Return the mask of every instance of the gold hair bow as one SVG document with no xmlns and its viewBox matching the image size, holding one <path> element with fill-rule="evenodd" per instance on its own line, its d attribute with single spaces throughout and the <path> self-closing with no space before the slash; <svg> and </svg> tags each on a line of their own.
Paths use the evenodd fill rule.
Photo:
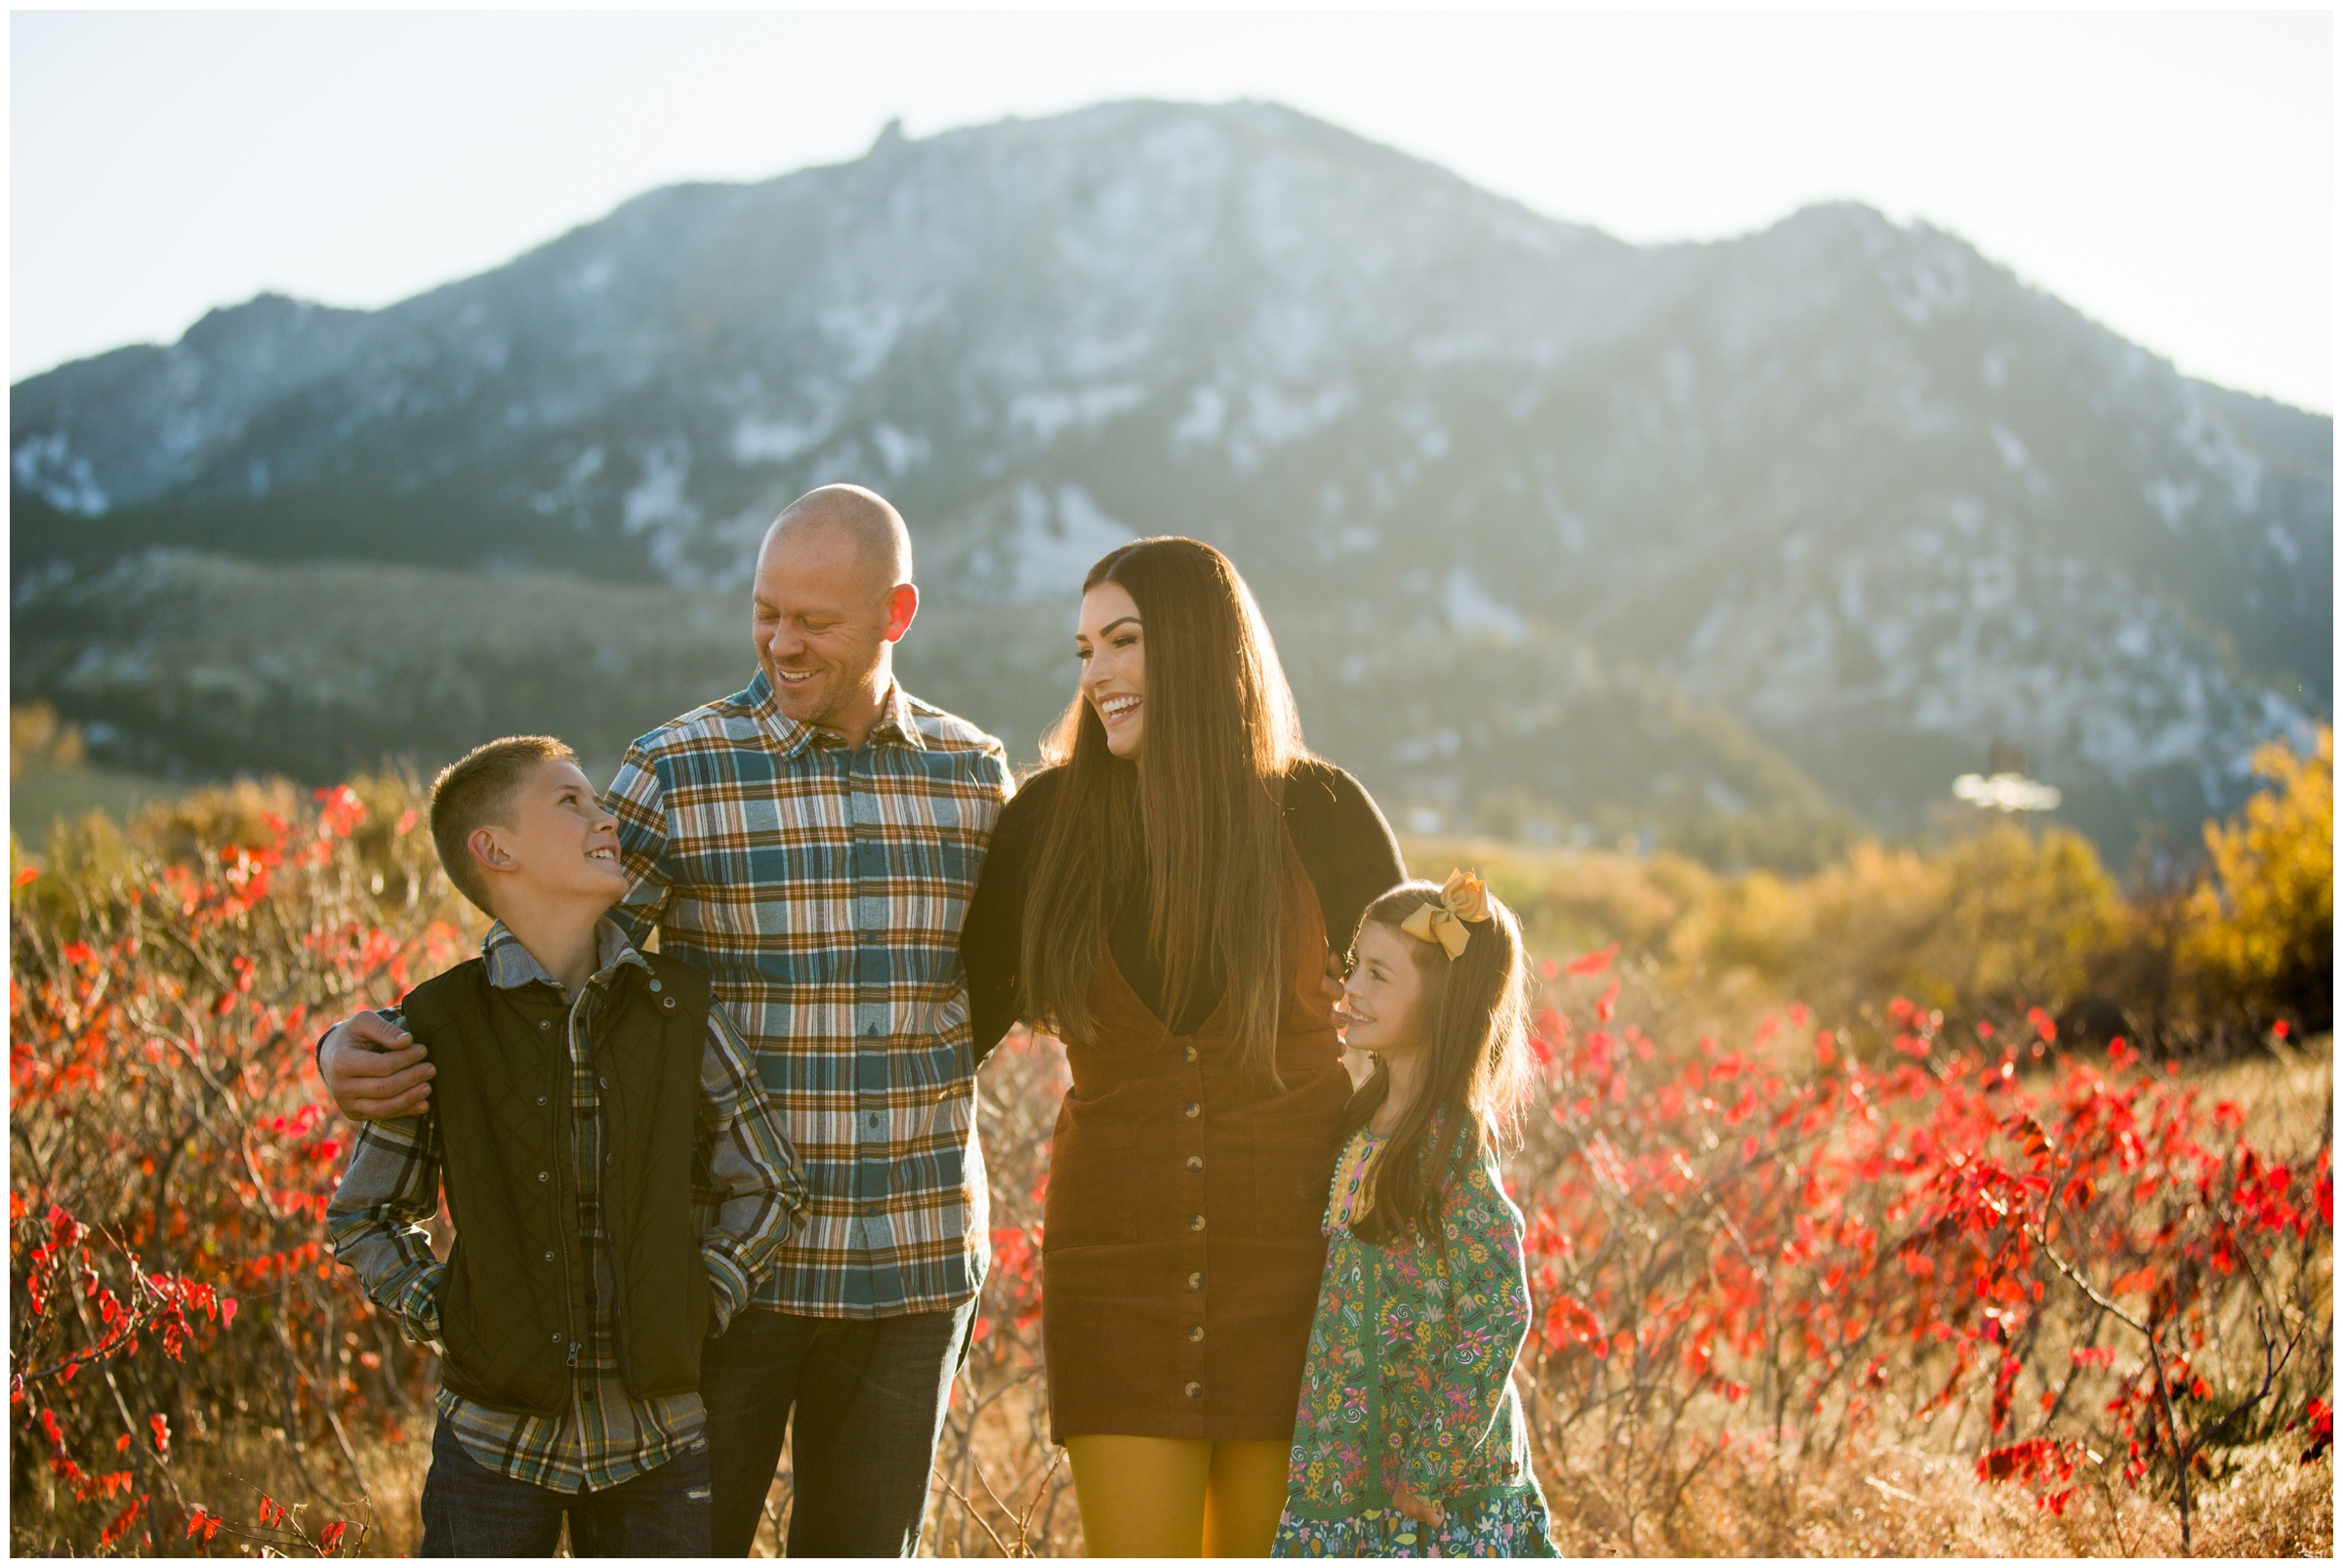
<svg viewBox="0 0 2343 1568">
<path fill-rule="evenodd" d="M 1487 888 L 1482 880 L 1460 869 L 1452 871 L 1442 889 L 1438 903 L 1422 905 L 1400 925 L 1404 932 L 1425 942 L 1438 942 L 1452 962 L 1462 955 L 1470 938 L 1467 923 L 1477 924 L 1491 919 Z"/>
</svg>

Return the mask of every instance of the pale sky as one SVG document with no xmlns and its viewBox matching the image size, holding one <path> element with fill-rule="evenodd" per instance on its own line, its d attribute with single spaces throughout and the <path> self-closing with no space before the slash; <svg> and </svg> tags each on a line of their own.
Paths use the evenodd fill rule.
<svg viewBox="0 0 2343 1568">
<path fill-rule="evenodd" d="M 139 340 L 169 343 L 207 309 L 268 289 L 339 305 L 375 307 L 495 265 L 650 187 L 682 180 L 748 181 L 858 155 L 891 117 L 912 136 L 1126 97 L 1276 100 L 1428 159 L 1536 209 L 1639 242 L 1725 237 L 1768 226 L 1809 202 L 1848 197 L 1955 231 L 2025 277 L 2198 377 L 2332 411 L 2333 24 L 2329 13 L 1951 13 L 865 12 L 848 13 L 14 13 L 11 18 L 10 378 Z"/>
</svg>

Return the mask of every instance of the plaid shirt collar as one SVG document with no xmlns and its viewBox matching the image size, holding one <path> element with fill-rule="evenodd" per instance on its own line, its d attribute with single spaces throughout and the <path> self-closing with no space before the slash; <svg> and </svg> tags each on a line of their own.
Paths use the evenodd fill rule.
<svg viewBox="0 0 2343 1568">
<path fill-rule="evenodd" d="M 759 722 L 773 738 L 777 752 L 785 759 L 791 759 L 820 736 L 829 735 L 834 745 L 838 738 L 814 725 L 791 719 L 780 709 L 777 694 L 761 666 L 744 695 Z M 900 684 L 890 680 L 879 718 L 870 732 L 869 739 L 888 738 L 917 750 L 926 749 L 918 727 L 911 722 L 906 699 Z"/>
<path fill-rule="evenodd" d="M 481 953 L 490 984 L 501 989 L 513 989 L 540 981 L 561 990 L 557 982 L 502 921 L 496 921 L 482 941 Z M 595 928 L 597 947 L 596 972 L 588 980 L 588 989 L 610 982 L 621 966 L 633 965 L 647 973 L 650 966 L 614 922 L 605 917 Z"/>
</svg>

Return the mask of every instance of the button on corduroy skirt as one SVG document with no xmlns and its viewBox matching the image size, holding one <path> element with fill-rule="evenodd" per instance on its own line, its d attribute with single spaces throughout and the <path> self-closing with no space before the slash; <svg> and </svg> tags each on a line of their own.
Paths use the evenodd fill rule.
<svg viewBox="0 0 2343 1568">
<path fill-rule="evenodd" d="M 1176 1036 L 1134 993 L 1102 943 L 1092 991 L 1093 1043 L 1067 1046 L 1072 1082 L 1055 1125 L 1044 1214 L 1044 1335 L 1053 1439 L 1109 1434 L 1235 1441 L 1290 1440 L 1325 1257 L 1322 1221 L 1335 1129 L 1351 1091 L 1330 1003 L 1320 985 L 1329 946 L 1315 893 L 1288 839 L 1281 896 L 1279 1088 L 1238 1069 L 1226 996 L 1196 1034 Z"/>
</svg>

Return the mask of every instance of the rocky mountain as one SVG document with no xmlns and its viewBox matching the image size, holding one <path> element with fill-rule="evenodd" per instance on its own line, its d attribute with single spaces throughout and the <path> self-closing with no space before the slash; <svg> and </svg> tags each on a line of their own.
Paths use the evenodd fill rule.
<svg viewBox="0 0 2343 1568">
<path fill-rule="evenodd" d="M 1815 208 L 1732 242 L 1639 247 L 1538 215 L 1430 166 L 1276 105 L 1127 103 L 909 141 L 891 130 L 861 159 L 753 185 L 661 188 L 498 268 L 373 312 L 265 298 L 212 313 L 171 348 L 131 347 L 21 382 L 11 396 L 15 686 L 108 723 L 127 752 L 199 768 L 282 764 L 265 723 L 229 744 L 183 675 L 206 635 L 182 611 L 168 648 L 144 603 L 189 574 L 253 573 L 250 601 L 299 605 L 280 574 L 298 563 L 389 563 L 385 636 L 444 639 L 455 593 L 417 584 L 492 576 L 539 614 L 574 592 L 737 596 L 763 522 L 810 484 L 852 477 L 888 493 L 911 519 L 934 617 L 914 659 L 933 693 L 1025 747 L 1068 690 L 1072 592 L 1090 559 L 1133 534 L 1184 531 L 1227 548 L 1264 600 L 1316 744 L 1421 820 L 1541 835 L 1641 832 L 1730 858 L 1797 859 L 1857 821 L 1911 832 L 1995 743 L 2021 748 L 2075 821 L 2119 852 L 2146 820 L 2189 823 L 2240 798 L 2252 743 L 2332 713 L 2332 421 L 2188 379 L 1941 231 L 1849 205 Z M 386 751 L 419 743 L 388 712 L 370 731 L 363 652 L 343 687 L 251 676 Z"/>
</svg>

